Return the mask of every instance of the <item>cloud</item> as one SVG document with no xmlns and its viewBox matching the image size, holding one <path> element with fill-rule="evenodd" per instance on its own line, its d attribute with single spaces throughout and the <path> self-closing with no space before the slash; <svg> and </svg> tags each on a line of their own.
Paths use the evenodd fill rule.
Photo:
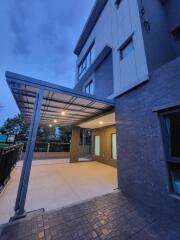
<svg viewBox="0 0 180 240">
<path fill-rule="evenodd" d="M 23 2 L 22 0 L 14 2 L 13 2 L 11 7 L 10 22 L 10 29 L 11 29 L 14 36 L 14 42 L 13 49 L 15 54 L 25 54 L 25 55 L 30 53 L 30 48 L 29 44 L 30 44 L 27 33 L 27 27 L 26 23 L 28 16 L 28 10 L 26 6 Z"/>
<path fill-rule="evenodd" d="M 25 63 L 29 59 L 32 68 L 37 69 L 34 71 L 47 71 L 47 76 L 50 75 L 56 79 L 63 79 L 64 82 L 70 81 L 74 81 L 75 65 L 75 57 L 73 54 L 73 50 L 82 28 L 93 4 L 95 0 L 65 0 L 67 1 L 59 0 L 9 0 L 11 3 L 9 9 L 11 13 L 9 18 L 10 26 L 13 36 L 13 54 L 17 57 L 26 58 Z M 72 78 L 70 80 L 66 78 Z"/>
</svg>

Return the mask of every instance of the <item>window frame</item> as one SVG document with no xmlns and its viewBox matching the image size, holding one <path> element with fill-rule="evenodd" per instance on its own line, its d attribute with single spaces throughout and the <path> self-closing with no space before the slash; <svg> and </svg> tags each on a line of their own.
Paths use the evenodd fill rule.
<svg viewBox="0 0 180 240">
<path fill-rule="evenodd" d="M 101 153 L 101 142 L 100 135 L 94 135 L 94 156 L 99 157 L 100 157 Z M 96 153 L 96 137 L 99 137 L 99 153 L 97 156 Z"/>
<path fill-rule="evenodd" d="M 170 135 L 168 131 L 167 120 L 168 118 L 169 120 L 170 115 L 176 112 L 179 112 L 180 110 L 179 106 L 178 108 L 177 106 L 175 109 L 163 110 L 159 112 L 159 122 L 160 120 L 162 139 L 163 143 L 163 147 L 165 155 L 165 160 L 167 176 L 168 186 L 169 193 L 173 196 L 180 198 L 180 194 L 175 193 L 174 184 L 173 178 L 174 179 L 173 175 L 172 166 L 174 164 L 180 164 L 180 157 L 174 157 L 172 154 L 171 143 L 170 139 Z"/>
<path fill-rule="evenodd" d="M 84 86 L 84 91 L 86 94 L 93 95 L 94 93 L 94 82 L 92 78 L 91 80 L 87 82 Z M 86 91 L 87 87 L 89 91 L 87 93 Z M 91 85 L 92 87 L 92 93 L 91 90 Z"/>
<path fill-rule="evenodd" d="M 80 62 L 78 66 L 78 82 L 87 71 L 92 64 L 95 58 L 96 57 L 91 55 L 94 55 L 93 50 L 94 52 L 95 42 L 94 40 L 93 42 L 90 46 L 89 48 Z M 88 60 L 90 61 L 88 64 Z M 80 70 L 81 68 L 81 72 Z"/>
<path fill-rule="evenodd" d="M 115 132 L 111 134 L 111 159 L 113 160 L 117 160 L 117 133 Z M 113 135 L 116 135 L 116 158 L 113 157 Z"/>
</svg>

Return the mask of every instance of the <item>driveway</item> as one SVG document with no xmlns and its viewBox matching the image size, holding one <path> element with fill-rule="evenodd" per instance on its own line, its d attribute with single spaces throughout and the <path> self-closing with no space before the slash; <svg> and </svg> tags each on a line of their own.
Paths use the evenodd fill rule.
<svg viewBox="0 0 180 240">
<path fill-rule="evenodd" d="M 117 172 L 115 168 L 93 161 L 87 161 L 76 163 L 69 163 L 67 159 L 63 159 L 59 160 L 37 160 L 33 162 L 25 207 L 26 211 L 30 211 L 42 208 L 49 210 L 62 207 L 89 199 L 93 197 L 112 192 L 117 188 Z M 18 164 L 13 172 L 10 180 L 3 193 L 0 194 L 0 223 L 8 222 L 9 218 L 14 214 L 13 210 L 22 166 L 22 162 L 18 162 Z"/>
</svg>

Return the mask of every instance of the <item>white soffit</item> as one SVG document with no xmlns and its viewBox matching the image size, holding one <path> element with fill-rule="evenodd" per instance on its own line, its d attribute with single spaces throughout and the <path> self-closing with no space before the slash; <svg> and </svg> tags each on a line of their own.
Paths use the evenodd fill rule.
<svg viewBox="0 0 180 240">
<path fill-rule="evenodd" d="M 87 128 L 94 129 L 103 127 L 113 125 L 115 124 L 115 113 L 113 112 L 114 113 L 105 114 L 107 115 L 100 116 L 92 120 L 84 122 L 80 124 L 78 125 L 83 128 Z"/>
</svg>

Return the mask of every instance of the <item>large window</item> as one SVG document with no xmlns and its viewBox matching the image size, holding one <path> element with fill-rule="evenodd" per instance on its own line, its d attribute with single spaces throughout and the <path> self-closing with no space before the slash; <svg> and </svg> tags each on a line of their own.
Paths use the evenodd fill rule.
<svg viewBox="0 0 180 240">
<path fill-rule="evenodd" d="M 94 155 L 96 156 L 100 156 L 100 136 L 96 135 L 94 139 Z"/>
<path fill-rule="evenodd" d="M 84 90 L 86 94 L 94 94 L 93 80 L 90 81 L 85 85 Z"/>
<path fill-rule="evenodd" d="M 176 195 L 180 196 L 180 110 L 172 110 L 174 111 L 163 114 L 164 116 L 162 120 L 163 132 L 164 140 L 164 144 L 167 156 L 167 164 L 169 172 L 170 182 L 170 186 L 172 193 L 176 194 Z"/>
<path fill-rule="evenodd" d="M 81 62 L 78 68 L 78 79 L 80 80 L 82 77 L 86 72 L 94 60 L 94 43 L 90 48 Z"/>
<path fill-rule="evenodd" d="M 111 151 L 112 159 L 116 160 L 117 158 L 117 150 L 116 139 L 116 135 L 114 132 L 111 136 Z"/>
<path fill-rule="evenodd" d="M 120 57 L 122 61 L 126 56 L 130 54 L 134 48 L 133 41 L 133 39 L 131 38 L 127 41 L 128 42 L 124 44 L 120 49 Z"/>
</svg>

